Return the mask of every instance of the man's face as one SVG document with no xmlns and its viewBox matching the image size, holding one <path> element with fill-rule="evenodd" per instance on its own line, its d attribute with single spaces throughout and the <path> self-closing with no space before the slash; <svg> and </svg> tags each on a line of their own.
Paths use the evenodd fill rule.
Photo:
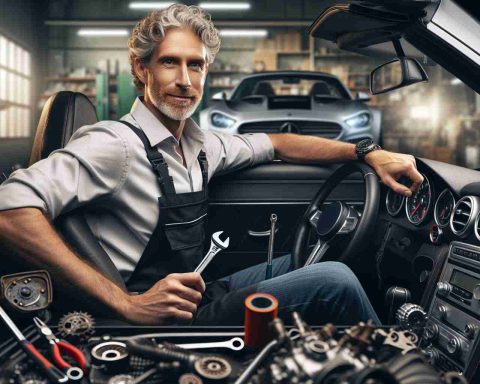
<svg viewBox="0 0 480 384">
<path fill-rule="evenodd" d="M 164 38 L 157 46 L 149 62 L 143 69 L 145 89 L 145 100 L 150 102 L 164 115 L 173 120 L 184 120 L 191 116 L 200 102 L 203 94 L 203 89 L 207 73 L 206 48 L 199 38 L 189 29 L 174 28 L 167 30 Z"/>
</svg>

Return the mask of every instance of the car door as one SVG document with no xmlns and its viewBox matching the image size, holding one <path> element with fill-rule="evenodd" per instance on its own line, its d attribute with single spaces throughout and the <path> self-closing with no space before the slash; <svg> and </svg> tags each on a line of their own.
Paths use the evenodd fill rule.
<svg viewBox="0 0 480 384">
<path fill-rule="evenodd" d="M 274 248 L 274 256 L 285 255 L 291 251 L 297 226 L 314 196 L 338 165 L 319 166 L 313 165 L 296 165 L 275 161 L 271 163 L 262 165 L 212 179 L 209 185 L 209 214 L 206 247 L 210 245 L 210 237 L 213 232 L 222 231 L 231 238 L 229 247 L 218 255 L 207 271 L 207 278 L 222 276 L 251 265 L 266 261 L 269 236 L 258 236 L 258 232 L 270 231 L 270 214 L 275 213 L 278 217 Z M 365 194 L 363 181 L 360 174 L 353 174 L 333 190 L 328 200 L 340 200 L 362 206 Z"/>
</svg>

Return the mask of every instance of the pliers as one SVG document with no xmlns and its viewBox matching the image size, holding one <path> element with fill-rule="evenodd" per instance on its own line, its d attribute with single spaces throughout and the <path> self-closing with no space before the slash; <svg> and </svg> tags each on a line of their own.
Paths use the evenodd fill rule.
<svg viewBox="0 0 480 384">
<path fill-rule="evenodd" d="M 38 317 L 34 317 L 33 321 L 40 331 L 47 339 L 52 346 L 52 356 L 55 364 L 64 370 L 71 379 L 73 375 L 77 379 L 81 378 L 80 375 L 87 374 L 88 370 L 86 358 L 83 352 L 68 342 L 59 340 L 54 334 L 52 330 Z M 62 354 L 63 352 L 72 358 L 76 362 L 80 368 L 74 367 L 63 359 Z"/>
</svg>

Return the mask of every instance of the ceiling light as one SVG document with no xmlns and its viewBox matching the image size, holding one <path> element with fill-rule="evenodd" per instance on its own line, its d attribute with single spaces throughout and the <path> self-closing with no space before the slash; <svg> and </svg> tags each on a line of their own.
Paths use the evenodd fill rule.
<svg viewBox="0 0 480 384">
<path fill-rule="evenodd" d="M 130 3 L 129 4 L 129 8 L 132 9 L 160 9 L 169 7 L 171 5 L 176 4 L 176 2 L 132 2 Z"/>
<path fill-rule="evenodd" d="M 242 29 L 223 29 L 219 31 L 220 35 L 220 36 L 227 37 L 265 37 L 268 35 L 268 31 L 263 29 L 256 29 L 252 30 Z"/>
<path fill-rule="evenodd" d="M 77 36 L 127 36 L 129 35 L 129 31 L 125 29 L 79 29 L 77 34 L 79 35 Z"/>
<path fill-rule="evenodd" d="M 244 2 L 234 2 L 230 3 L 224 2 L 203 2 L 198 4 L 199 7 L 208 10 L 247 10 L 251 8 L 251 7 L 250 3 Z"/>
</svg>

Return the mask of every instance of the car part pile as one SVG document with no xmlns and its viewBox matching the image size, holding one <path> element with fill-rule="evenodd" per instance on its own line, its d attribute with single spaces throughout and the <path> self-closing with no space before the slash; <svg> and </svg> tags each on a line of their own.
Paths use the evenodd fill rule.
<svg viewBox="0 0 480 384">
<path fill-rule="evenodd" d="M 418 337 L 414 332 L 404 329 L 376 327 L 370 323 L 361 323 L 349 328 L 337 328 L 331 324 L 320 327 L 309 327 L 301 318 L 297 312 L 292 315 L 294 326 L 287 329 L 279 318 L 271 322 L 272 338 L 261 350 L 248 348 L 229 332 L 199 333 L 166 333 L 135 334 L 143 329 L 139 327 L 121 327 L 115 330 L 116 336 L 98 335 L 101 331 L 97 328 L 95 337 L 78 338 L 74 333 L 66 334 L 65 338 L 86 354 L 89 370 L 82 382 L 96 384 L 125 384 L 152 383 L 207 384 L 211 383 L 258 384 L 264 383 L 281 384 L 291 383 L 316 384 L 408 384 L 412 383 L 433 384 L 459 384 L 467 382 L 459 373 L 439 373 L 427 362 L 422 351 L 417 348 Z M 18 351 L 0 365 L 1 373 L 0 384 L 45 384 L 49 382 L 40 368 L 22 352 Z M 93 319 L 86 313 L 75 313 L 62 318 L 58 326 L 51 329 L 59 335 L 64 333 L 65 318 L 78 325 L 81 318 L 91 320 L 88 324 L 93 325 Z M 49 359 L 49 345 L 38 337 L 36 348 Z M 93 327 L 82 335 L 91 334 Z M 208 349 L 212 342 L 218 343 Z"/>
<path fill-rule="evenodd" d="M 236 328 L 236 332 L 213 327 L 213 332 L 181 332 L 179 327 L 152 328 L 163 333 L 144 333 L 146 328 L 125 325 L 97 327 L 94 317 L 85 312 L 70 312 L 61 317 L 56 326 L 52 325 L 50 314 L 46 309 L 51 300 L 51 282 L 48 273 L 41 271 L 29 273 L 8 276 L 2 280 L 2 302 L 10 310 L 19 313 L 23 322 L 33 321 L 36 327 L 30 325 L 21 331 L 10 315 L 0 306 L 0 316 L 13 337 L 0 345 L 0 384 L 39 384 L 77 382 L 85 384 L 151 384 L 155 383 L 188 384 L 285 384 L 289 383 L 306 384 L 461 384 L 466 382 L 462 375 L 456 372 L 441 373 L 428 363 L 424 353 L 418 346 L 418 335 L 422 332 L 427 319 L 423 308 L 414 304 L 404 304 L 397 311 L 398 328 L 375 327 L 372 323 L 361 323 L 348 328 L 328 324 L 321 327 L 309 327 L 296 311 L 292 314 L 293 326 L 287 329 L 277 316 L 278 302 L 273 296 L 262 293 L 251 294 L 246 300 L 245 328 Z"/>
</svg>

